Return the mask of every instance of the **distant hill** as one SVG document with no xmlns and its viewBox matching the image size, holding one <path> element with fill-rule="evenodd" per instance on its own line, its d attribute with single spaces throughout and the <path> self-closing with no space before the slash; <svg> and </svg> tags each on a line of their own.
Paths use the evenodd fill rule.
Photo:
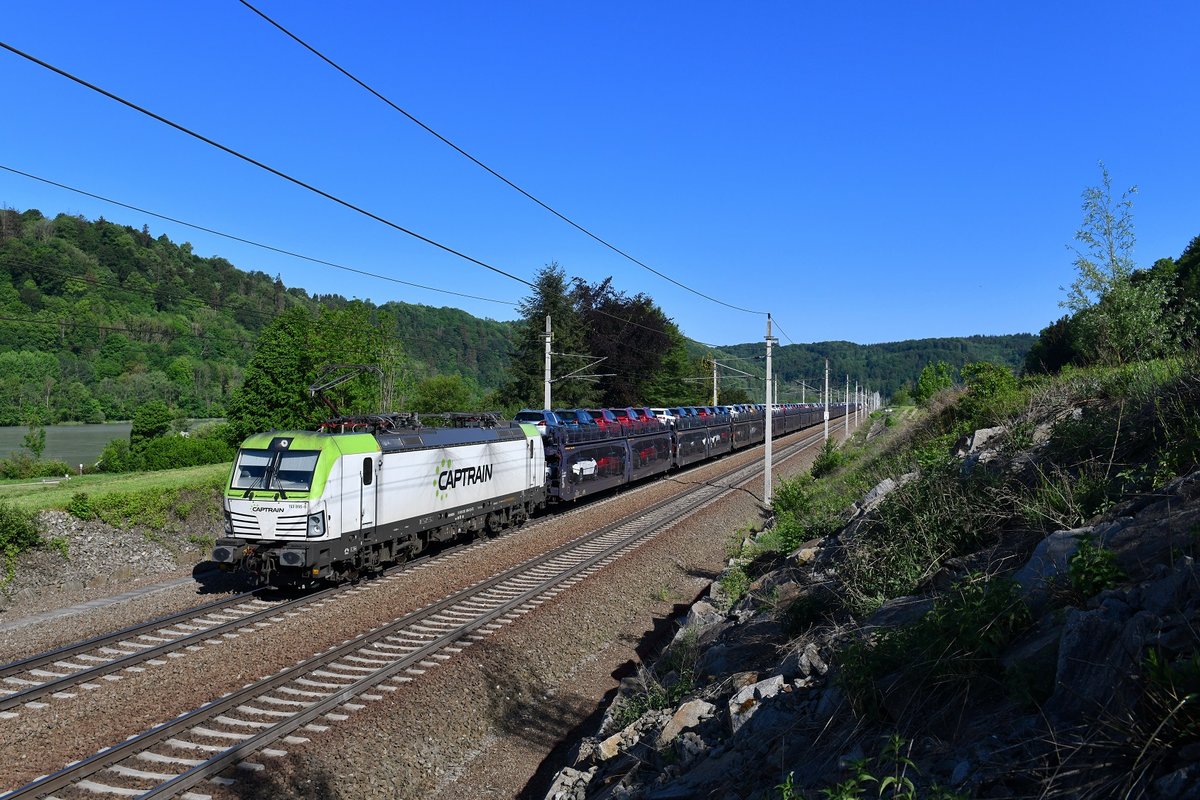
<svg viewBox="0 0 1200 800">
<path fill-rule="evenodd" d="M 800 382 L 805 381 L 809 387 L 805 397 L 812 397 L 812 387 L 823 384 L 825 358 L 831 363 L 830 384 L 844 389 L 845 376 L 849 373 L 851 382 L 857 380 L 888 397 L 906 383 L 914 381 L 924 366 L 941 360 L 957 368 L 969 362 L 986 361 L 1007 365 L 1019 373 L 1026 354 L 1037 339 L 1036 335 L 1023 333 L 997 336 L 976 335 L 952 338 L 935 338 L 866 345 L 840 341 L 786 345 L 773 350 L 773 367 L 780 382 L 779 399 L 801 400 Z M 730 365 L 761 375 L 764 369 L 761 359 L 765 352 L 762 342 L 721 347 L 721 352 L 736 357 Z"/>
<path fill-rule="evenodd" d="M 342 306 L 354 302 L 339 295 L 312 295 L 259 271 L 243 271 L 221 257 L 200 258 L 190 246 L 125 225 L 61 214 L 51 220 L 36 210 L 0 209 L 0 425 L 23 425 L 36 418 L 46 422 L 130 419 L 138 406 L 152 399 L 164 400 L 188 417 L 221 417 L 232 390 L 239 386 L 259 332 L 278 312 L 294 307 Z M 835 382 L 848 371 L 886 395 L 915 378 L 925 364 L 941 359 L 957 366 L 970 361 L 989 360 L 1018 367 L 1035 339 L 1031 334 L 908 341 L 867 346 L 844 342 L 791 345 L 775 350 L 775 370 L 782 380 L 779 398 L 800 399 L 799 380 L 815 385 L 827 356 L 836 367 Z M 415 379 L 444 374 L 461 374 L 486 392 L 502 385 L 513 349 L 514 323 L 480 319 L 458 309 L 391 302 L 378 306 L 366 302 L 376 319 L 401 342 L 408 360 L 405 367 Z M 761 375 L 763 345 L 751 343 L 719 349 L 735 368 Z M 748 385 L 751 392 L 761 391 L 761 382 Z"/>
</svg>

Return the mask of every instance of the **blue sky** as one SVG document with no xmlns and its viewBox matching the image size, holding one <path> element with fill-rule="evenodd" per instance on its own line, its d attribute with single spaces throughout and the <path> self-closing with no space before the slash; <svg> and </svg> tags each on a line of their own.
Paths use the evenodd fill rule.
<svg viewBox="0 0 1200 800">
<path fill-rule="evenodd" d="M 1035 332 L 1062 314 L 1058 304 L 1074 275 L 1068 246 L 1081 219 L 1080 192 L 1099 181 L 1102 159 L 1119 189 L 1136 184 L 1137 263 L 1178 255 L 1200 229 L 1200 64 L 1188 42 L 1200 25 L 1200 3 L 975 3 L 357 3 L 260 0 L 257 6 L 419 119 L 562 213 L 663 274 L 741 307 L 773 312 L 785 343 L 841 339 L 867 343 L 937 336 Z M 526 279 L 554 260 L 571 275 L 648 293 L 693 339 L 720 344 L 762 340 L 766 320 L 700 299 L 613 253 L 522 197 L 353 84 L 235 1 L 100 3 L 9 4 L 0 23 L 0 40 L 416 232 Z M 524 297 L 527 287 L 421 243 L 155 122 L 6 51 L 0 51 L 4 114 L 0 126 L 0 164 L 200 225 L 394 278 L 510 302 Z M 314 292 L 459 307 L 479 316 L 512 319 L 513 305 L 448 296 L 340 272 L 197 232 L 0 171 L 0 205 L 72 213 L 141 226 Z"/>
</svg>

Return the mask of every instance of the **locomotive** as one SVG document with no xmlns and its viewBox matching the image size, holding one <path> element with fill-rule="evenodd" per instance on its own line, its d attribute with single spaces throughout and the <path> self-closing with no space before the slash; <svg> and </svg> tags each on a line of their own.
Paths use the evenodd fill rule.
<svg viewBox="0 0 1200 800">
<path fill-rule="evenodd" d="M 211 559 L 223 569 L 246 569 L 261 583 L 293 587 L 349 580 L 419 554 L 433 544 L 494 534 L 523 522 L 550 505 L 568 502 L 764 441 L 765 417 L 763 410 L 750 410 L 733 417 L 727 414 L 678 419 L 671 426 L 652 419 L 616 429 L 552 427 L 543 432 L 531 424 L 507 422 L 492 414 L 450 414 L 422 420 L 415 414 L 396 413 L 331 419 L 314 431 L 274 431 L 252 435 L 238 449 L 224 497 L 224 536 L 216 541 Z M 774 407 L 773 433 L 783 436 L 821 420 L 822 408 L 787 405 Z M 830 406 L 830 417 L 840 417 L 848 406 Z"/>
</svg>

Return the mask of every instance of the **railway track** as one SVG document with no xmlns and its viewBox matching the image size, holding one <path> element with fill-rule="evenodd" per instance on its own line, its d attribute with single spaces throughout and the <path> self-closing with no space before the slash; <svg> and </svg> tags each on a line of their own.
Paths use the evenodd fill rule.
<svg viewBox="0 0 1200 800">
<path fill-rule="evenodd" d="M 659 503 L 343 643 L 298 664 L 235 691 L 5 795 L 0 800 L 67 795 L 165 797 L 182 794 L 210 779 L 225 781 L 219 774 L 256 752 L 272 755 L 270 745 L 280 740 L 296 743 L 305 732 L 320 732 L 328 723 L 339 722 L 385 692 L 398 691 L 404 684 L 578 582 L 677 521 L 762 472 L 756 463 L 730 470 L 715 481 L 693 485 L 688 492 Z M 775 458 L 783 461 L 821 439 L 818 433 L 778 449 Z"/>
<path fill-rule="evenodd" d="M 221 637 L 231 637 L 247 627 L 261 628 L 284 616 L 299 613 L 299 609 L 310 606 L 318 607 L 343 592 L 371 584 L 368 579 L 364 584 L 344 584 L 286 600 L 272 601 L 263 599 L 263 589 L 242 593 L 0 666 L 0 719 L 12 719 L 22 707 L 38 710 L 47 698 L 70 700 L 75 696 L 70 690 L 78 686 L 84 691 L 97 688 L 95 681 L 126 671 L 144 669 L 143 665 L 161 666 L 167 663 L 163 658 L 178 658 L 185 651 Z M 427 565 L 479 543 L 470 542 L 441 550 L 384 570 L 378 577 L 386 577 L 402 571 Z M 528 530 L 544 522 L 539 520 L 523 527 Z"/>
</svg>

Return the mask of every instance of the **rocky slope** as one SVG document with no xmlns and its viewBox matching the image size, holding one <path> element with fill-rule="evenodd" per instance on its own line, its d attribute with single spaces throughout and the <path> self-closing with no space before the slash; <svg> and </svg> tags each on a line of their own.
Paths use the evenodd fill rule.
<svg viewBox="0 0 1200 800">
<path fill-rule="evenodd" d="M 890 600 L 864 620 L 836 612 L 841 558 L 861 528 L 912 474 L 883 482 L 851 509 L 839 534 L 747 567 L 755 578 L 749 592 L 730 606 L 715 583 L 709 598 L 693 606 L 664 654 L 636 678 L 627 679 L 595 735 L 578 742 L 546 798 L 655 798 L 934 797 L 1200 798 L 1200 580 L 1194 559 L 1200 546 L 1200 471 L 1109 510 L 1086 526 L 1045 535 L 1016 530 L 972 555 L 947 560 L 919 594 Z M 958 443 L 959 470 L 1018 475 L 1040 464 L 1050 425 L 1021 450 L 1011 446 L 1014 437 L 1004 428 L 984 430 Z M 928 655 L 929 646 L 966 639 L 977 644 Z M 890 647 L 898 667 L 880 670 Z M 957 638 L 937 638 L 950 628 Z"/>
</svg>

